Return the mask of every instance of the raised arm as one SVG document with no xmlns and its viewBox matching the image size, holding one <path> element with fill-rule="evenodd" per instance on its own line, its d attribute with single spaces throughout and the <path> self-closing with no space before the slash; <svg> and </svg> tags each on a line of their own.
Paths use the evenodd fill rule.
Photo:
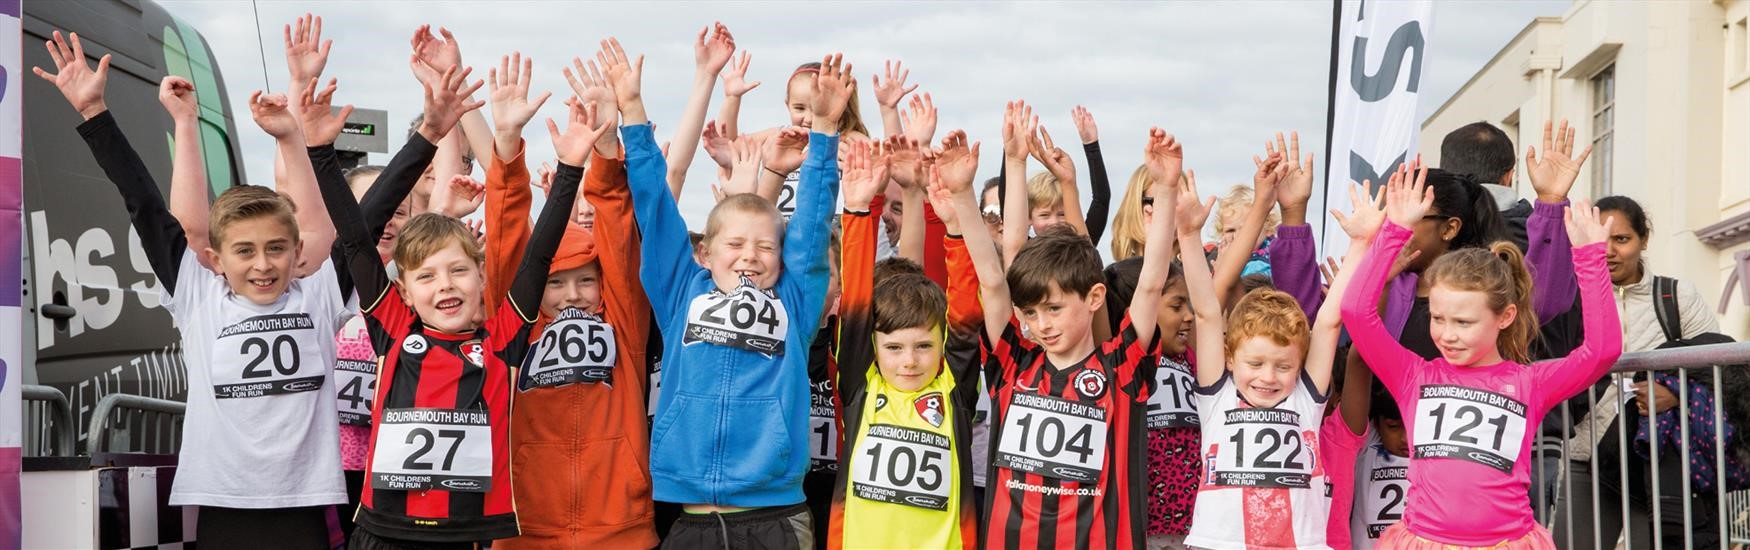
<svg viewBox="0 0 1750 550">
<path fill-rule="evenodd" d="M 1267 155 L 1261 159 L 1255 156 L 1254 193 L 1253 203 L 1232 243 L 1219 251 L 1214 269 L 1214 279 L 1218 296 L 1224 307 L 1230 305 L 1237 296 L 1234 291 L 1272 210 L 1275 205 L 1277 185 L 1285 178 L 1290 165 L 1284 157 L 1285 151 L 1277 150 L 1276 146 L 1267 141 Z M 1194 174 L 1190 174 L 1191 184 L 1195 188 Z M 1283 136 L 1277 133 L 1278 142 Z"/>
<path fill-rule="evenodd" d="M 469 85 L 466 80 L 472 69 L 463 67 L 453 67 L 438 78 L 420 82 L 425 90 L 425 117 L 420 127 L 385 168 L 360 202 L 364 222 L 373 236 L 380 236 L 397 208 L 408 195 L 436 154 L 435 143 L 452 130 L 463 114 L 481 107 L 485 103 L 469 99 L 472 93 L 484 85 L 484 80 Z"/>
<path fill-rule="evenodd" d="M 1339 412 L 1345 425 L 1351 434 L 1360 435 L 1365 434 L 1369 420 L 1374 376 L 1355 348 L 1351 347 L 1345 354 L 1344 363 L 1346 369 L 1345 382 L 1339 402 Z"/>
<path fill-rule="evenodd" d="M 558 248 L 571 217 L 571 211 L 577 200 L 577 190 L 583 174 L 582 164 L 595 146 L 596 140 L 613 129 L 607 124 L 598 124 L 596 106 L 573 102 L 568 110 L 567 126 L 562 134 L 552 119 L 547 121 L 551 141 L 560 162 L 551 188 L 530 237 L 529 243 L 509 292 L 509 303 L 525 323 L 533 323 L 540 314 L 539 308 L 553 257 Z"/>
<path fill-rule="evenodd" d="M 684 184 L 686 173 L 698 148 L 710 97 L 718 76 L 729 61 L 735 49 L 734 38 L 725 25 L 719 22 L 702 30 L 694 43 L 696 67 L 693 84 L 672 140 L 668 162 L 667 182 L 672 195 L 678 199 Z"/>
<path fill-rule="evenodd" d="M 1002 238 L 1002 265 L 1006 268 L 1028 239 L 1029 218 L 1030 212 L 1026 182 L 1026 160 L 1030 150 L 1029 137 L 1034 133 L 1038 123 L 1037 118 L 1023 101 L 1008 102 L 1005 110 L 1003 162 L 1004 187 L 1002 191 L 1004 228 Z"/>
<path fill-rule="evenodd" d="M 743 96 L 760 85 L 760 81 L 747 82 L 746 76 L 751 60 L 751 54 L 744 49 L 739 56 L 727 65 L 722 75 L 724 90 L 724 99 L 718 120 L 721 136 L 732 141 L 738 138 L 738 118 Z"/>
<path fill-rule="evenodd" d="M 1048 132 L 1042 127 L 1038 127 L 1038 133 L 1029 136 L 1029 150 L 1031 155 L 1042 163 L 1058 181 L 1068 224 L 1080 235 L 1089 236 L 1081 207 L 1079 191 L 1076 185 L 1076 171 L 1071 157 L 1060 148 L 1056 147 Z"/>
<path fill-rule="evenodd" d="M 968 148 L 965 131 L 956 130 L 945 136 L 931 172 L 930 197 L 939 211 L 958 220 L 982 220 L 973 190 L 973 181 L 978 163 L 979 143 L 974 143 Z M 1000 341 L 1014 314 L 1003 262 L 988 232 L 976 229 L 960 232 L 977 277 L 985 334 L 990 342 Z"/>
<path fill-rule="evenodd" d="M 1583 342 L 1553 367 L 1532 369 L 1544 383 L 1537 397 L 1546 404 L 1561 401 L 1589 386 L 1605 374 L 1622 353 L 1622 338 L 1614 294 L 1605 261 L 1605 242 L 1609 237 L 1610 219 L 1601 217 L 1599 211 L 1589 203 L 1583 201 L 1569 208 L 1565 217 L 1567 233 L 1574 244 L 1571 252 L 1579 283 L 1581 307 L 1586 313 L 1582 320 Z"/>
<path fill-rule="evenodd" d="M 796 209 L 785 229 L 782 253 L 786 276 L 779 282 L 801 293 L 798 311 L 821 311 L 830 273 L 828 254 L 829 240 L 823 230 L 828 226 L 839 192 L 840 174 L 837 154 L 840 141 L 838 122 L 856 85 L 851 75 L 852 65 L 843 61 L 842 55 L 834 54 L 825 58 L 815 82 L 815 91 L 811 107 L 814 121 L 797 189 Z M 806 321 L 818 322 L 818 316 L 801 316 Z M 811 331 L 816 324 L 791 329 Z"/>
<path fill-rule="evenodd" d="M 337 111 L 332 108 L 332 98 L 337 84 L 332 81 L 321 93 L 314 93 L 314 83 L 296 103 L 307 150 L 304 155 L 311 168 L 326 211 L 333 224 L 334 242 L 330 250 L 342 296 L 351 295 L 356 287 L 366 291 L 359 293 L 373 304 L 387 285 L 387 279 L 374 245 L 375 241 L 362 221 L 362 214 L 341 170 L 333 144 L 342 131 L 346 119 L 354 108 L 347 104 Z"/>
<path fill-rule="evenodd" d="M 1539 157 L 1537 148 L 1528 145 L 1525 162 L 1526 172 L 1537 195 L 1533 213 L 1527 221 L 1528 242 L 1526 261 L 1534 281 L 1533 307 L 1539 320 L 1552 319 L 1571 308 L 1577 287 L 1569 234 L 1565 229 L 1563 210 L 1568 204 L 1569 192 L 1591 150 L 1589 145 L 1574 158 L 1575 132 L 1564 119 L 1559 129 L 1552 133 L 1552 123 L 1546 120 L 1543 129 L 1543 156 Z"/>
<path fill-rule="evenodd" d="M 190 250 L 204 251 L 211 247 L 208 238 L 210 208 L 198 118 L 199 108 L 192 83 L 179 76 L 166 76 L 159 85 L 159 99 L 174 123 L 174 149 L 169 209 L 184 231 Z M 202 266 L 213 270 L 212 259 L 202 252 L 195 255 Z"/>
<path fill-rule="evenodd" d="M 1286 175 L 1277 186 L 1277 202 L 1280 208 L 1281 222 L 1269 250 L 1269 259 L 1274 286 L 1295 298 L 1309 319 L 1316 318 L 1325 299 L 1319 277 L 1318 255 L 1311 229 L 1307 222 L 1307 206 L 1312 193 L 1313 173 L 1313 154 L 1300 155 L 1298 132 L 1292 132 L 1287 159 L 1300 159 L 1298 163 L 1292 160 Z"/>
<path fill-rule="evenodd" d="M 885 186 L 888 168 L 884 158 L 877 158 L 867 142 L 853 142 L 847 145 L 846 165 L 843 180 L 845 210 L 842 220 L 842 256 L 840 275 L 842 290 L 839 309 L 838 388 L 840 395 L 855 395 L 861 392 L 866 381 L 868 369 L 873 366 L 875 355 L 872 339 L 874 330 L 873 307 L 874 268 L 880 208 L 872 205 L 874 197 Z"/>
<path fill-rule="evenodd" d="M 1379 379 L 1396 394 L 1414 369 L 1421 368 L 1428 362 L 1402 346 L 1386 327 L 1379 313 L 1378 300 L 1395 261 L 1411 235 L 1410 225 L 1417 223 L 1433 204 L 1433 190 L 1425 186 L 1426 169 L 1418 169 L 1412 182 L 1407 165 L 1394 172 L 1386 187 L 1386 222 L 1354 270 L 1352 278 L 1339 303 L 1342 325 L 1349 332 L 1354 346 Z"/>
<path fill-rule="evenodd" d="M 1225 333 L 1225 317 L 1221 302 L 1216 293 L 1215 283 L 1207 262 L 1199 251 L 1203 249 L 1202 228 L 1214 203 L 1213 196 L 1206 202 L 1199 200 L 1195 185 L 1184 185 L 1176 206 L 1177 235 L 1185 278 L 1195 318 L 1196 381 L 1200 387 L 1210 387 L 1220 381 L 1226 366 Z M 1157 180 L 1164 182 L 1172 181 L 1171 176 Z M 1164 212 L 1157 206 L 1156 213 Z"/>
<path fill-rule="evenodd" d="M 498 67 L 489 71 L 489 102 L 493 115 L 493 144 L 488 163 L 485 191 L 487 245 L 485 249 L 486 302 L 490 316 L 507 295 L 528 243 L 530 228 L 529 214 L 533 201 L 522 131 L 552 93 L 543 92 L 531 101 L 529 97 L 529 84 L 532 77 L 532 60 L 516 52 L 509 56 L 503 56 Z"/>
<path fill-rule="evenodd" d="M 1156 214 L 1146 228 L 1147 242 L 1167 243 L 1175 230 L 1176 202 L 1180 197 L 1177 180 L 1166 176 L 1180 172 L 1183 165 L 1183 147 L 1176 138 L 1157 127 L 1152 129 L 1144 153 L 1145 162 L 1155 180 L 1169 183 L 1158 187 L 1154 195 Z M 1154 246 L 1145 249 L 1143 264 L 1129 306 L 1131 325 L 1138 335 L 1138 344 L 1146 350 L 1152 346 L 1160 308 L 1161 296 L 1164 292 L 1172 261 L 1173 252 L 1170 246 Z M 1195 200 L 1195 192 L 1188 198 Z"/>
<path fill-rule="evenodd" d="M 906 130 L 901 121 L 899 105 L 904 96 L 914 91 L 919 85 L 913 84 L 908 86 L 906 81 L 909 75 L 909 70 L 904 68 L 901 61 L 888 60 L 884 62 L 884 72 L 872 75 L 872 83 L 880 113 L 885 138 L 905 134 Z"/>
<path fill-rule="evenodd" d="M 1352 213 L 1346 216 L 1334 209 L 1332 213 L 1350 239 L 1349 249 L 1331 284 L 1329 294 L 1314 319 L 1310 319 L 1312 333 L 1305 366 L 1306 372 L 1315 385 L 1316 393 L 1322 395 L 1327 393 L 1342 327 L 1340 305 L 1361 260 L 1366 253 L 1385 218 L 1382 208 L 1384 195 L 1383 190 L 1369 197 L 1365 184 L 1358 184 L 1350 188 L 1350 201 L 1354 208 Z"/>
<path fill-rule="evenodd" d="M 1078 105 L 1072 112 L 1072 117 L 1082 141 L 1089 170 L 1091 199 L 1088 205 L 1084 221 L 1090 241 L 1098 243 L 1102 237 L 1108 222 L 1111 196 L 1110 183 L 1098 141 L 1098 131 L 1094 119 L 1088 110 Z"/>
<path fill-rule="evenodd" d="M 901 157 L 910 164 L 895 167 L 913 170 L 910 176 L 899 175 L 897 170 L 889 170 L 890 180 L 898 185 L 902 192 L 904 208 L 901 219 L 898 242 L 894 243 L 899 256 L 915 261 L 921 266 L 926 264 L 926 241 L 928 232 L 926 215 L 928 199 L 927 192 L 916 176 L 916 171 L 925 164 L 919 151 L 919 142 L 906 136 L 892 136 L 883 141 L 882 146 L 888 153 L 890 159 Z"/>
<path fill-rule="evenodd" d="M 319 207 L 323 201 L 307 151 L 305 137 L 297 116 L 291 111 L 289 98 L 279 94 L 264 95 L 258 91 L 252 95 L 250 103 L 252 115 L 258 125 L 276 139 L 277 153 L 285 167 L 284 179 L 278 182 L 277 189 L 291 199 L 296 208 L 295 218 L 298 224 L 302 250 L 295 270 L 299 278 L 313 274 L 329 257 L 335 238 L 334 225 L 325 207 Z M 313 82 L 301 104 L 314 105 L 319 103 L 307 98 L 316 93 Z M 335 88 L 332 84 L 323 93 L 330 96 Z M 315 108 L 325 108 L 329 102 L 325 99 Z"/>
</svg>

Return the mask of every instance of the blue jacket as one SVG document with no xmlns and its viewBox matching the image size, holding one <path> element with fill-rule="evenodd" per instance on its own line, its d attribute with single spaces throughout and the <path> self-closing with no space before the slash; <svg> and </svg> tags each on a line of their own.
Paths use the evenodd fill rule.
<svg viewBox="0 0 1750 550">
<path fill-rule="evenodd" d="M 741 507 L 787 506 L 803 502 L 802 479 L 808 467 L 810 388 L 807 366 L 810 348 L 819 327 L 828 281 L 829 225 L 838 193 L 837 138 L 812 132 L 798 190 L 798 206 L 785 231 L 782 254 L 783 270 L 772 290 L 786 310 L 788 329 L 783 353 L 772 356 L 731 347 L 698 342 L 682 345 L 691 301 L 716 289 L 709 272 L 694 262 L 688 231 L 666 183 L 667 167 L 648 124 L 622 127 L 627 169 L 638 226 L 643 235 L 641 277 L 662 334 L 665 352 L 663 380 L 651 435 L 651 473 L 656 501 Z"/>
</svg>

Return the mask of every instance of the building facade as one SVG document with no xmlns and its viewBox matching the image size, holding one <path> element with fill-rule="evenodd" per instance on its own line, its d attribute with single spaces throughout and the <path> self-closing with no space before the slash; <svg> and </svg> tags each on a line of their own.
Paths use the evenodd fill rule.
<svg viewBox="0 0 1750 550">
<path fill-rule="evenodd" d="M 1651 271 L 1691 282 L 1719 310 L 1722 332 L 1741 340 L 1750 339 L 1750 0 L 1696 0 L 1648 2 L 1577 0 L 1561 17 L 1537 17 L 1421 125 L 1420 153 L 1439 167 L 1439 144 L 1446 133 L 1471 122 L 1490 121 L 1514 139 L 1519 159 L 1514 185 L 1523 198 L 1535 196 L 1524 174 L 1525 146 L 1541 143 L 1543 120 L 1566 120 L 1577 129 L 1579 145 L 1590 143 L 1595 148 L 1571 194 L 1576 200 L 1624 194 L 1644 205 L 1654 229 L 1645 257 Z"/>
</svg>

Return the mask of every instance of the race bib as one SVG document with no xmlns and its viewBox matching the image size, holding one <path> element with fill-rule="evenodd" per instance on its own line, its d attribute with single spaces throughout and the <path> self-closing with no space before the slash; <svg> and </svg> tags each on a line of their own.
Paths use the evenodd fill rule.
<svg viewBox="0 0 1750 550">
<path fill-rule="evenodd" d="M 661 385 L 661 359 L 652 362 L 650 374 L 649 375 L 649 394 L 647 400 L 647 417 L 653 419 L 659 402 L 660 389 Z"/>
<path fill-rule="evenodd" d="M 1186 366 L 1162 356 L 1156 371 L 1156 387 L 1148 401 L 1146 423 L 1148 429 L 1184 427 L 1200 427 L 1200 422 L 1195 405 L 1191 397 L 1196 382 Z"/>
<path fill-rule="evenodd" d="M 1371 471 L 1367 480 L 1362 509 L 1364 515 L 1360 518 L 1366 527 L 1366 536 L 1370 539 L 1379 539 L 1385 530 L 1402 519 L 1404 503 L 1408 488 L 1407 467 L 1403 466 L 1376 467 Z M 1361 452 L 1377 452 L 1370 449 Z"/>
<path fill-rule="evenodd" d="M 788 222 L 794 214 L 797 196 L 796 192 L 799 182 L 800 169 L 786 175 L 779 193 L 776 205 L 783 219 Z"/>
<path fill-rule="evenodd" d="M 1522 448 L 1527 421 L 1525 404 L 1507 396 L 1483 390 L 1451 385 L 1429 385 L 1420 387 L 1414 427 L 1414 457 L 1419 459 L 1432 458 L 1446 458 L 1470 461 L 1492 467 L 1504 473 L 1511 473 Z"/>
<path fill-rule="evenodd" d="M 318 339 L 313 322 L 307 313 L 254 316 L 222 329 L 212 347 L 211 378 L 215 397 L 220 399 L 261 397 L 319 390 L 323 385 L 327 375 L 314 348 L 306 350 L 302 347 Z M 310 360 L 309 368 L 304 368 L 306 356 Z"/>
<path fill-rule="evenodd" d="M 853 460 L 852 491 L 858 498 L 934 510 L 947 510 L 951 488 L 951 466 L 952 454 L 948 437 L 935 433 L 891 425 L 877 424 L 870 427 L 868 432 L 859 441 Z"/>
<path fill-rule="evenodd" d="M 371 467 L 373 489 L 411 491 L 436 489 L 460 492 L 488 492 L 491 487 L 492 460 L 491 431 L 488 412 L 483 410 L 466 410 L 417 408 L 386 410 L 378 425 Z"/>
<path fill-rule="evenodd" d="M 773 293 L 755 288 L 750 280 L 744 277 L 736 290 L 728 294 L 713 291 L 695 298 L 689 307 L 683 341 L 683 346 L 700 342 L 738 348 L 770 356 L 783 355 L 788 326 L 788 318 L 784 305 Z"/>
<path fill-rule="evenodd" d="M 1299 430 L 1300 421 L 1299 414 L 1290 410 L 1266 408 L 1242 408 L 1225 411 L 1225 424 L 1209 445 L 1211 452 L 1206 460 L 1213 475 L 1209 479 L 1212 484 L 1223 486 L 1277 488 L 1309 488 L 1315 461 L 1314 452 Z"/>
<path fill-rule="evenodd" d="M 836 470 L 838 458 L 838 445 L 840 440 L 837 428 L 835 412 L 832 403 L 832 380 L 822 380 L 811 385 L 810 428 L 810 458 L 814 461 L 813 470 Z"/>
<path fill-rule="evenodd" d="M 340 423 L 347 425 L 370 426 L 377 381 L 377 366 L 375 362 L 344 359 L 339 359 L 333 375 L 338 386 L 337 400 Z"/>
<path fill-rule="evenodd" d="M 544 387 L 555 387 L 578 383 L 600 383 L 611 384 L 613 366 L 618 357 L 613 327 L 597 316 L 573 307 L 565 309 L 543 331 L 540 337 L 527 355 L 519 374 L 518 389 L 524 391 Z"/>
<path fill-rule="evenodd" d="M 1093 483 L 1099 480 L 1104 464 L 1107 436 L 1107 411 L 1096 406 L 1036 394 L 1018 393 L 1013 395 L 1003 424 L 994 465 L 1012 470 L 1082 483 Z"/>
</svg>

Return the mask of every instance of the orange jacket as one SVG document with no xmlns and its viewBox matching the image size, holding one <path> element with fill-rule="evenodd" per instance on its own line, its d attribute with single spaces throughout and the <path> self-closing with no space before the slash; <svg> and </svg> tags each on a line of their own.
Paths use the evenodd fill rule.
<svg viewBox="0 0 1750 550">
<path fill-rule="evenodd" d="M 583 181 L 585 196 L 596 209 L 594 251 L 601 266 L 602 318 L 613 327 L 618 356 L 610 384 L 581 383 L 516 392 L 511 418 L 515 494 L 522 536 L 494 543 L 501 548 L 651 548 L 657 545 L 648 463 L 649 449 L 644 399 L 648 390 L 645 353 L 650 317 L 648 302 L 638 279 L 639 243 L 622 159 L 593 156 Z M 527 245 L 531 196 L 528 171 L 520 154 L 508 162 L 494 158 L 487 176 L 487 289 L 494 297 L 508 291 L 507 287 Z M 549 320 L 544 314 L 531 336 L 537 339 Z M 562 243 L 559 255 L 580 245 L 574 242 Z M 567 241 L 579 236 L 577 231 L 569 231 Z"/>
</svg>

